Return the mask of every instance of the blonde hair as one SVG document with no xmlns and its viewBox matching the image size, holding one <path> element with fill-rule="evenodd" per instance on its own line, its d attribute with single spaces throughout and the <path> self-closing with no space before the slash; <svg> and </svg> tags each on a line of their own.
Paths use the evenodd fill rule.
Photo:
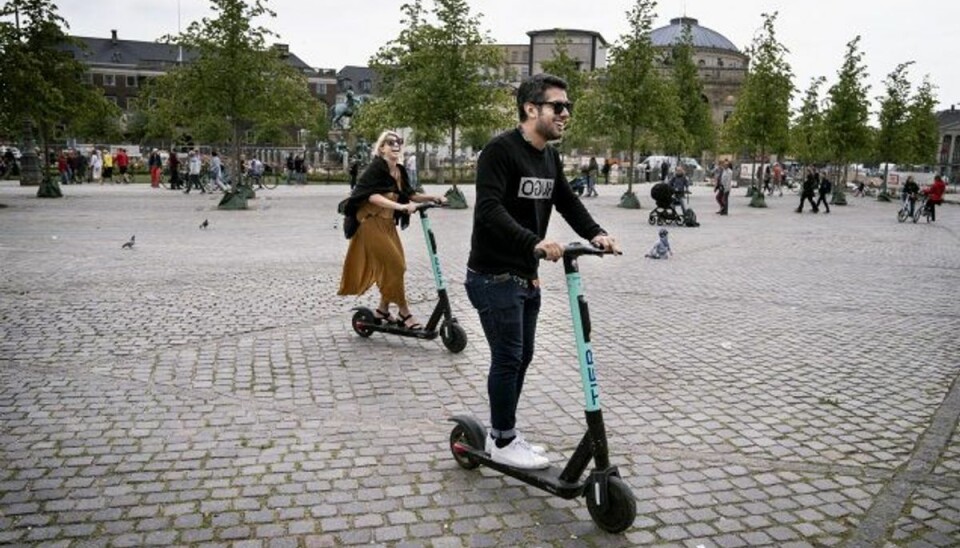
<svg viewBox="0 0 960 548">
<path fill-rule="evenodd" d="M 388 137 L 392 136 L 397 139 L 401 138 L 397 132 L 390 130 L 385 130 L 379 136 L 372 151 L 372 157 L 376 157 L 381 156 L 380 151 L 385 141 Z"/>
</svg>

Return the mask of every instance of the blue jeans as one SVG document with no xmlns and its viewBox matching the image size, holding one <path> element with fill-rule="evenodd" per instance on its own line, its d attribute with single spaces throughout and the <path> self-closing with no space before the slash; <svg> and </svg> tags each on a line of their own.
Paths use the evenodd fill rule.
<svg viewBox="0 0 960 548">
<path fill-rule="evenodd" d="M 541 305 L 540 289 L 527 280 L 507 274 L 492 275 L 478 273 L 468 270 L 465 285 L 468 298 L 479 314 L 484 333 L 490 347 L 491 361 L 487 384 L 491 413 L 491 426 L 494 437 L 508 438 L 515 435 L 516 412 L 527 368 L 533 357 L 537 321 Z"/>
</svg>

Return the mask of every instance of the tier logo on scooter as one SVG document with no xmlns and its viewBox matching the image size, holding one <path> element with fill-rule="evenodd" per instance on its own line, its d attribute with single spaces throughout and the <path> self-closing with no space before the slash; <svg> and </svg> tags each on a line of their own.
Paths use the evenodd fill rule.
<svg viewBox="0 0 960 548">
<path fill-rule="evenodd" d="M 551 199 L 554 185 L 554 179 L 541 178 L 525 177 L 520 180 L 518 197 L 522 198 L 543 200 L 542 199 Z"/>
</svg>

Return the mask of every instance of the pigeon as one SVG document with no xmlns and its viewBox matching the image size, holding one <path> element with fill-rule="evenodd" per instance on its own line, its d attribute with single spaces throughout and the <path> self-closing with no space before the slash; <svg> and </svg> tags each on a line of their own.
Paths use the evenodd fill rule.
<svg viewBox="0 0 960 548">
<path fill-rule="evenodd" d="M 207 219 L 205 219 L 199 226 L 200 229 L 206 229 L 209 225 L 209 223 Z"/>
<path fill-rule="evenodd" d="M 122 245 L 123 250 L 124 249 L 132 249 L 135 243 L 135 236 L 131 236 L 131 239 Z"/>
</svg>

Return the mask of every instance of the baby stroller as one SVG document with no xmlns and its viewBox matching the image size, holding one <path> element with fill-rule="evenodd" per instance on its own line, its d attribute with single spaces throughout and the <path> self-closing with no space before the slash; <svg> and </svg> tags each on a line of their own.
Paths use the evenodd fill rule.
<svg viewBox="0 0 960 548">
<path fill-rule="evenodd" d="M 685 218 L 675 209 L 673 198 L 673 191 L 667 183 L 661 182 L 654 185 L 651 190 L 651 196 L 656 203 L 656 207 L 650 212 L 648 220 L 650 225 L 676 224 L 677 226 L 681 226 L 685 224 Z"/>
</svg>

